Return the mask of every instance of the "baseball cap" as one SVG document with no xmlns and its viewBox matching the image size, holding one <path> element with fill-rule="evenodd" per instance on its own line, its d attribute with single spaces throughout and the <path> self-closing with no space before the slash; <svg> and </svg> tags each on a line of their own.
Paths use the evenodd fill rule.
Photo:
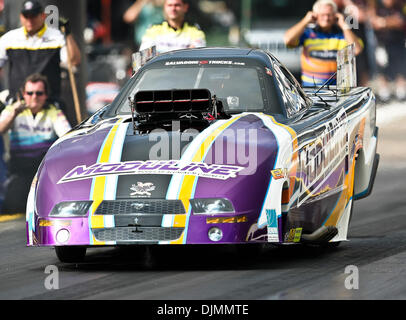
<svg viewBox="0 0 406 320">
<path fill-rule="evenodd" d="M 39 1 L 33 0 L 27 0 L 29 1 L 25 1 L 22 6 L 21 13 L 24 15 L 33 15 L 31 16 L 37 15 L 43 12 L 43 8 Z"/>
</svg>

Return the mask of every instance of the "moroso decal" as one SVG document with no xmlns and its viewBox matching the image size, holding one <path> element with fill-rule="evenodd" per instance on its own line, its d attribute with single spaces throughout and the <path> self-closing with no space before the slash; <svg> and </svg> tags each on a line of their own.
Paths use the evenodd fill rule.
<svg viewBox="0 0 406 320">
<path fill-rule="evenodd" d="M 94 164 L 88 167 L 84 165 L 78 166 L 74 168 L 59 180 L 58 184 L 86 179 L 99 176 L 118 175 L 151 174 L 171 175 L 174 174 L 190 175 L 214 179 L 226 180 L 230 178 L 235 178 L 239 172 L 243 170 L 245 167 L 228 165 L 208 164 L 201 162 L 192 162 L 186 163 L 176 160 L 153 160 L 149 161 L 135 161 L 111 163 L 100 163 Z"/>
</svg>

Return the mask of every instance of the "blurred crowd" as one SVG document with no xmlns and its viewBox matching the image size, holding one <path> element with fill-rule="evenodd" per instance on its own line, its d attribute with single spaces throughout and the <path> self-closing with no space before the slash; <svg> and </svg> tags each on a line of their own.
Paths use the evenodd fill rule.
<svg viewBox="0 0 406 320">
<path fill-rule="evenodd" d="M 359 85 L 374 87 L 378 99 L 382 102 L 387 102 L 392 99 L 396 99 L 402 101 L 406 101 L 406 67 L 404 63 L 406 56 L 406 49 L 405 45 L 406 35 L 406 0 L 334 0 L 337 4 L 341 12 L 352 18 L 352 24 L 353 30 L 363 42 L 364 46 L 364 50 L 357 60 Z"/>
<path fill-rule="evenodd" d="M 334 0 L 340 12 L 344 15 L 352 30 L 362 41 L 364 51 L 357 57 L 358 84 L 364 86 L 373 86 L 378 99 L 384 103 L 394 99 L 402 101 L 406 99 L 406 68 L 403 62 L 406 54 L 406 0 Z M 188 21 L 199 24 L 202 30 L 206 33 L 208 46 L 223 44 L 234 46 L 247 46 L 243 36 L 243 27 L 244 12 L 242 6 L 243 1 L 189 1 Z M 163 0 L 147 0 L 127 1 L 117 1 L 116 7 L 121 3 L 121 9 L 115 13 L 116 19 L 114 24 L 121 30 L 120 34 L 125 34 L 127 40 L 121 39 L 122 43 L 126 43 L 127 53 L 135 51 L 140 47 L 142 39 L 148 27 L 152 24 L 159 23 L 163 18 Z M 89 21 L 94 21 L 88 26 L 88 43 L 101 43 L 106 31 L 106 26 L 92 15 Z M 269 9 L 270 7 L 281 8 L 284 3 L 291 5 L 294 1 L 284 0 L 272 1 L 258 0 L 251 1 L 253 7 L 261 8 L 261 2 L 267 2 L 265 7 Z M 119 72 L 119 77 L 129 76 L 130 70 Z M 215 36 L 210 33 L 214 25 L 219 27 Z M 129 65 L 130 54 L 126 54 L 127 68 Z M 223 37 L 221 43 L 217 42 L 220 33 Z M 310 10 L 312 4 L 316 1 L 307 1 Z M 123 33 L 125 26 L 129 29 Z M 89 0 L 89 2 L 97 2 L 97 0 Z M 254 14 L 258 9 L 250 11 Z M 252 21 L 257 17 L 251 16 Z"/>
</svg>

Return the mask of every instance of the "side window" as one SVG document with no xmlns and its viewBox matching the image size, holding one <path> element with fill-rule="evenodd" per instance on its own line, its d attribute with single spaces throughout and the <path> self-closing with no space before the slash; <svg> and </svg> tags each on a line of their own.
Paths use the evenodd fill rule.
<svg viewBox="0 0 406 320">
<path fill-rule="evenodd" d="M 299 99 L 301 104 L 301 108 L 307 108 L 308 106 L 308 99 L 306 96 L 306 95 L 300 85 L 296 79 L 285 67 L 281 66 L 280 67 L 281 70 L 289 81 L 289 82 L 293 84 L 298 92 L 300 97 Z"/>
<path fill-rule="evenodd" d="M 288 117 L 290 117 L 303 110 L 307 108 L 308 106 L 303 92 L 297 88 L 297 82 L 292 78 L 293 76 L 284 68 L 276 63 L 274 63 L 274 70 L 276 74 L 276 78 L 281 91 L 282 98 L 284 102 Z"/>
</svg>

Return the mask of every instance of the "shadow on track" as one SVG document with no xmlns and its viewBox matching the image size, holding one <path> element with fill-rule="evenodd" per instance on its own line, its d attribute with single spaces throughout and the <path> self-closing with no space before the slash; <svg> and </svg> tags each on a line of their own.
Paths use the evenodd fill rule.
<svg viewBox="0 0 406 320">
<path fill-rule="evenodd" d="M 84 271 L 138 271 L 142 270 L 155 271 L 170 270 L 175 271 L 190 270 L 244 270 L 277 268 L 281 265 L 292 264 L 302 261 L 324 258 L 346 248 L 336 248 L 298 245 L 286 246 L 280 246 L 257 244 L 248 244 L 246 245 L 209 245 L 179 246 L 142 246 L 136 247 L 126 246 L 93 250 L 89 249 L 84 262 L 71 264 L 65 263 L 60 265 L 62 269 L 78 269 Z"/>
</svg>

